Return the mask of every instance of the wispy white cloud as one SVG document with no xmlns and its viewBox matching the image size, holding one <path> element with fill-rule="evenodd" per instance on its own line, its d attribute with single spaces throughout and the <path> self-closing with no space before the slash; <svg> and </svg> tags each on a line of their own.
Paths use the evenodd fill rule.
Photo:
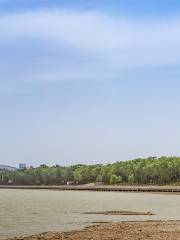
<svg viewBox="0 0 180 240">
<path fill-rule="evenodd" d="M 104 78 L 116 75 L 128 70 L 146 66 L 155 66 L 173 64 L 180 64 L 180 18 L 173 18 L 167 19 L 163 18 L 149 19 L 151 18 L 136 19 L 124 17 L 115 17 L 94 11 L 41 10 L 22 13 L 18 13 L 0 16 L 0 47 L 6 55 L 6 49 L 10 56 L 5 60 L 1 56 L 0 61 L 5 63 L 7 70 L 9 62 L 13 62 L 11 68 L 15 70 L 14 78 L 26 80 L 37 80 L 41 81 L 58 80 L 89 79 Z M 4 79 L 12 76 L 10 72 L 4 71 L 0 67 L 0 72 L 4 75 Z M 8 49 L 10 45 L 12 52 Z M 18 52 L 13 50 L 18 48 Z"/>
</svg>

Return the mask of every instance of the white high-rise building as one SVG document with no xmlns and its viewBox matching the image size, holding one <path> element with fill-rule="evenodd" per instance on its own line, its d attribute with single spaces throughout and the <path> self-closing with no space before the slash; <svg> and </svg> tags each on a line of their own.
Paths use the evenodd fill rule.
<svg viewBox="0 0 180 240">
<path fill-rule="evenodd" d="M 19 169 L 26 169 L 27 168 L 25 163 L 19 163 Z"/>
</svg>

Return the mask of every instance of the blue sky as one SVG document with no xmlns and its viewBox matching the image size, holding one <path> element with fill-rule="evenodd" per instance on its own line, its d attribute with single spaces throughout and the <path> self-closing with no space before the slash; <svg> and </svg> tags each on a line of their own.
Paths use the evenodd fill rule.
<svg viewBox="0 0 180 240">
<path fill-rule="evenodd" d="M 153 155 L 179 155 L 180 129 L 180 97 L 179 93 L 180 83 L 180 2 L 171 0 L 158 1 L 130 0 L 123 1 L 117 0 L 58 1 L 52 0 L 0 0 L 0 147 L 0 164 L 17 165 L 20 161 L 35 166 L 42 163 L 67 165 L 79 163 L 111 162 Z"/>
<path fill-rule="evenodd" d="M 145 15 L 149 14 L 151 15 L 177 14 L 180 9 L 180 5 L 179 0 L 158 0 L 160 1 L 153 0 L 149 1 L 139 0 L 138 1 L 130 0 L 122 1 L 124 0 L 112 0 L 114 1 L 106 0 L 75 0 L 77 1 L 71 0 L 34 0 L 28 1 L 30 0 L 0 0 L 1 8 L 1 12 L 12 12 L 19 11 L 32 10 L 42 8 L 65 8 L 89 10 L 102 10 L 108 12 L 125 14 L 136 15 L 140 14 Z"/>
</svg>

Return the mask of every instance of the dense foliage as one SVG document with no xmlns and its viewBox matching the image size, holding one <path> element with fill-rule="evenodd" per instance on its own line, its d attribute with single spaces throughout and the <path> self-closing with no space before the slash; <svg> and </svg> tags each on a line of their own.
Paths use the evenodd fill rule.
<svg viewBox="0 0 180 240">
<path fill-rule="evenodd" d="M 8 184 L 41 185 L 63 185 L 70 181 L 76 184 L 83 184 L 95 182 L 101 182 L 105 184 L 165 184 L 176 183 L 180 182 L 180 158 L 176 157 L 164 157 L 158 158 L 154 157 L 150 157 L 145 159 L 136 159 L 131 161 L 117 162 L 113 164 L 103 165 L 78 165 L 67 167 L 56 166 L 50 167 L 43 165 L 37 168 L 33 168 L 25 170 L 9 171 L 0 171 L 0 184 Z"/>
</svg>

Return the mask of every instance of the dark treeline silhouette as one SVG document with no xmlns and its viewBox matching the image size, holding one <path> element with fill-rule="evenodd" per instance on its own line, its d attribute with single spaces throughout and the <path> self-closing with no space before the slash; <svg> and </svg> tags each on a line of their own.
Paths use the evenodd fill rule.
<svg viewBox="0 0 180 240">
<path fill-rule="evenodd" d="M 23 170 L 11 171 L 0 171 L 0 184 L 30 185 L 63 185 L 69 182 L 76 184 L 85 184 L 95 182 L 101 182 L 105 184 L 171 184 L 180 182 L 180 157 L 164 157 L 158 158 L 154 157 L 150 157 L 145 159 L 134 159 L 136 160 L 118 162 L 111 164 L 103 165 L 99 164 L 95 165 L 76 165 L 68 167 L 62 167 L 57 165 L 52 167 L 49 167 L 45 165 L 41 165 L 40 167 Z"/>
</svg>

